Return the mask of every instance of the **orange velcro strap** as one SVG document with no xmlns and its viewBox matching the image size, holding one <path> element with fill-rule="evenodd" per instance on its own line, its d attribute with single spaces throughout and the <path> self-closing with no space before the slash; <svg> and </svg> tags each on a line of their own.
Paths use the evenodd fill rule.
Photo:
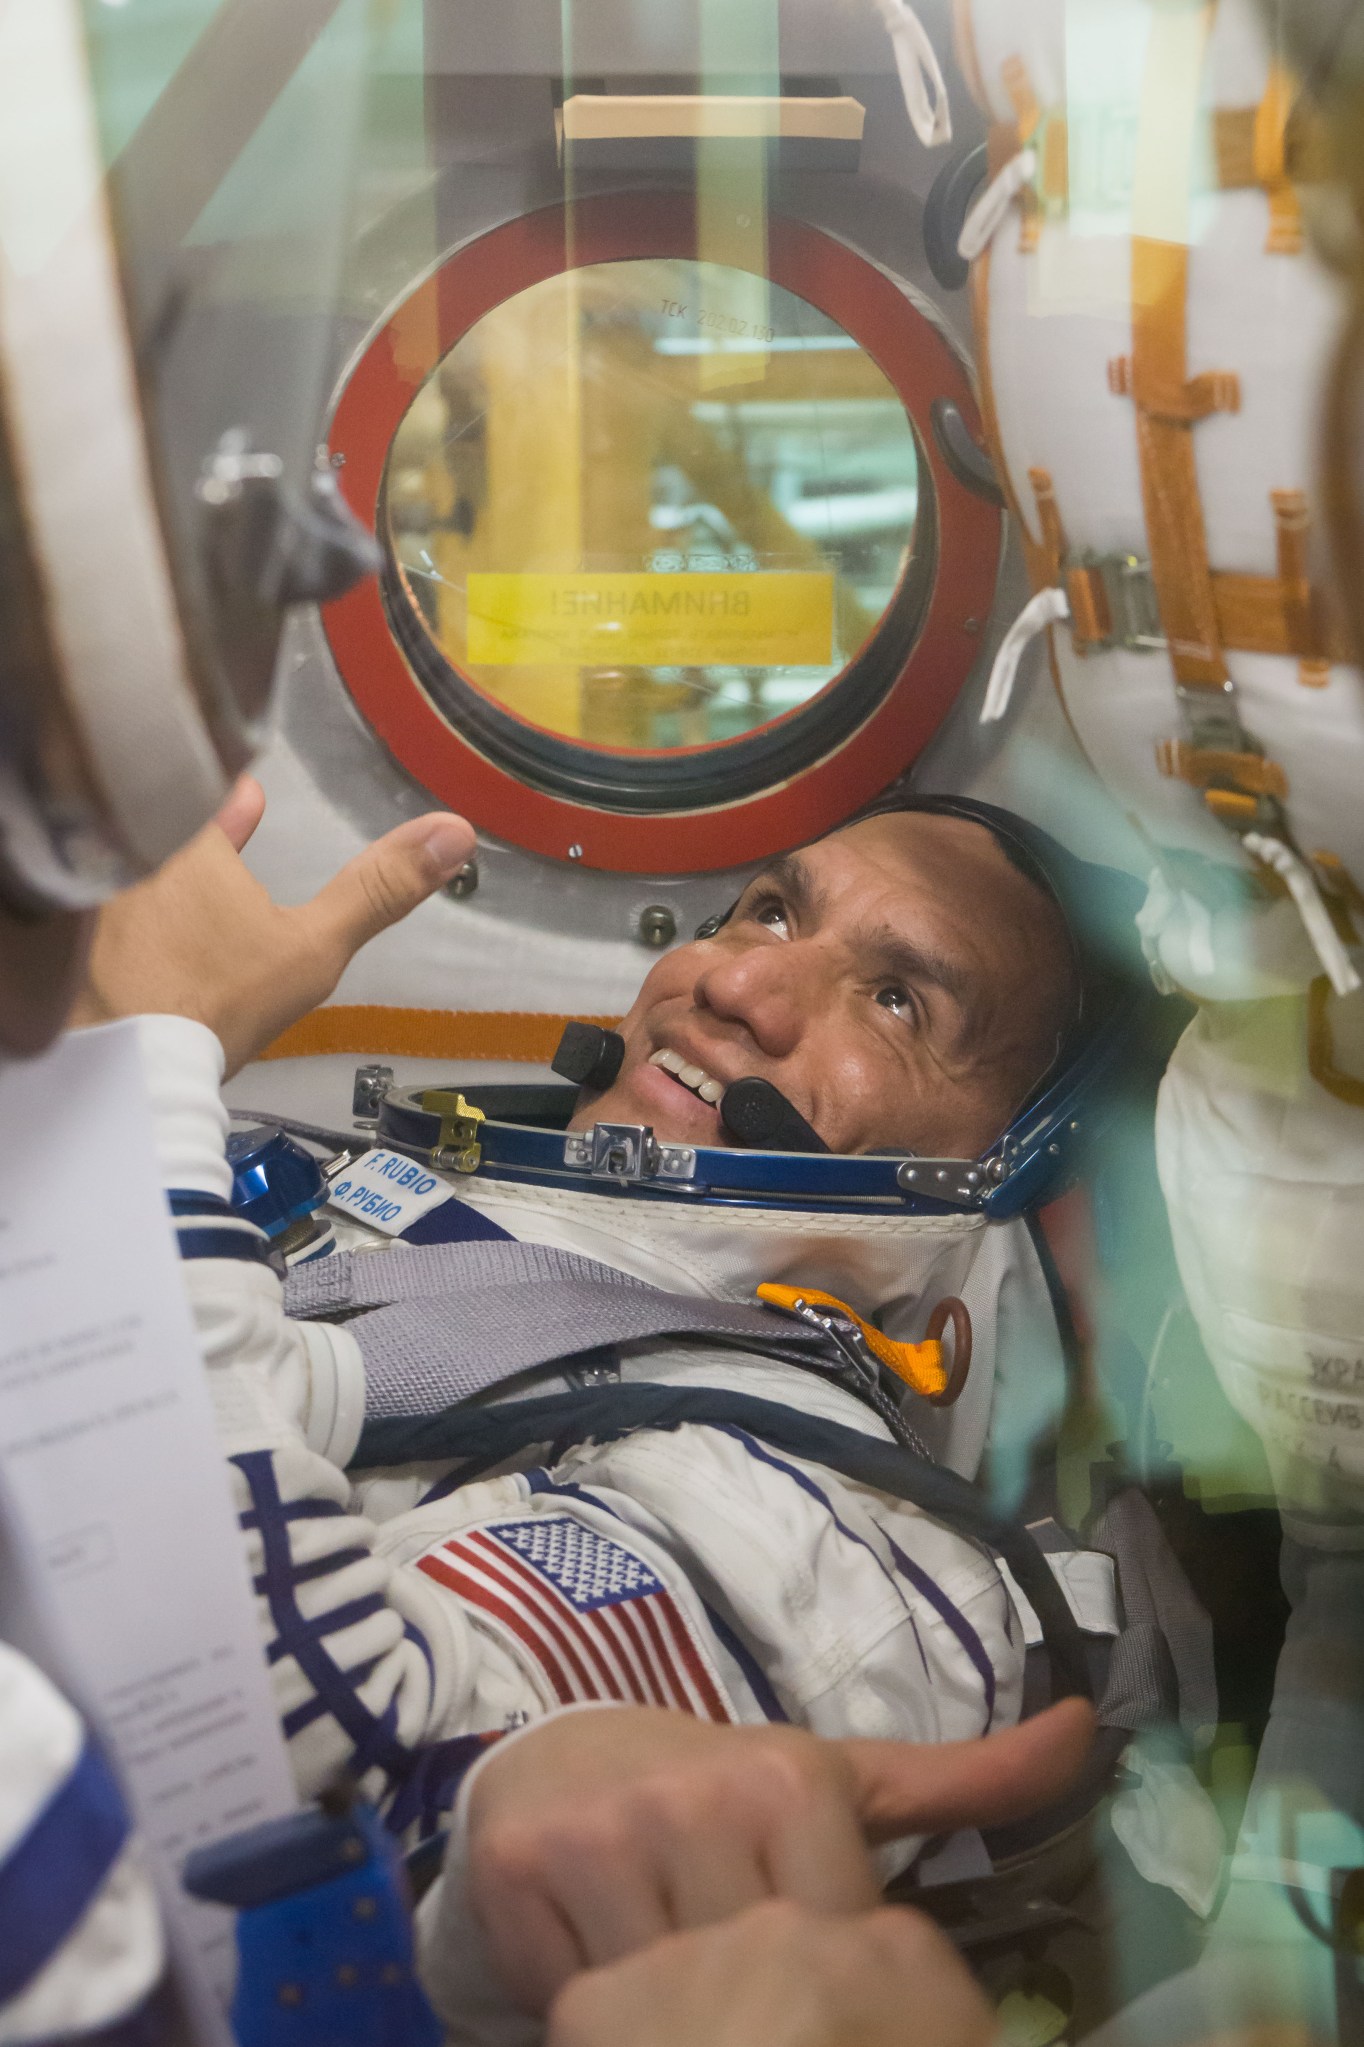
<svg viewBox="0 0 1364 2047">
<path fill-rule="evenodd" d="M 975 41 L 974 28 L 971 15 L 971 0 L 953 0 L 952 14 L 954 55 L 970 92 L 978 107 L 984 112 L 988 110 L 988 99 Z"/>
<path fill-rule="evenodd" d="M 461 1060 L 494 1060 L 548 1064 L 556 1051 L 568 1018 L 558 1015 L 521 1012 L 455 1012 L 370 1005 L 334 1005 L 314 1010 L 282 1034 L 259 1057 L 268 1060 L 342 1054 Z M 583 1019 L 612 1029 L 617 1018 Z"/>
<path fill-rule="evenodd" d="M 1187 381 L 1162 383 L 1157 375 L 1146 377 L 1141 403 L 1154 418 L 1171 424 L 1190 425 L 1219 412 L 1239 413 L 1241 398 L 1239 378 L 1232 372 L 1210 372 Z M 1137 369 L 1133 358 L 1122 357 L 1111 360 L 1108 367 L 1108 383 L 1115 395 L 1133 397 L 1137 395 Z"/>
<path fill-rule="evenodd" d="M 1290 646 L 1300 656 L 1300 679 L 1307 687 L 1322 687 L 1328 681 L 1332 655 L 1332 634 L 1320 597 L 1312 588 L 1309 559 L 1310 512 L 1305 492 L 1298 490 L 1271 492 L 1278 544 L 1279 581 Z"/>
<path fill-rule="evenodd" d="M 998 121 L 992 123 L 987 133 L 987 178 L 992 182 L 1021 150 L 1016 126 L 1012 122 Z"/>
<path fill-rule="evenodd" d="M 1314 1080 L 1340 1101 L 1356 1108 L 1364 1108 L 1364 1080 L 1337 1066 L 1330 1012 L 1332 991 L 1329 980 L 1323 975 L 1313 981 L 1309 991 L 1308 1024 L 1308 1053 L 1309 1069 Z"/>
<path fill-rule="evenodd" d="M 1069 208 L 1069 144 L 1067 120 L 1063 114 L 1052 114 L 1045 119 L 1040 140 L 1038 180 L 1043 198 L 1049 209 L 1063 214 Z"/>
<path fill-rule="evenodd" d="M 1014 54 L 1004 61 L 1001 68 L 1003 82 L 1016 116 L 1018 140 L 1024 147 L 1032 140 L 1040 124 L 1042 111 L 1031 81 L 1026 64 L 1021 56 Z"/>
<path fill-rule="evenodd" d="M 1210 789 L 1217 783 L 1230 784 L 1233 789 L 1255 797 L 1270 796 L 1283 800 L 1287 795 L 1287 777 L 1278 764 L 1258 754 L 1195 748 L 1177 740 L 1158 742 L 1156 754 L 1159 770 L 1165 776 L 1180 779 L 1199 789 Z"/>
<path fill-rule="evenodd" d="M 1343 860 L 1331 850 L 1319 849 L 1312 854 L 1313 862 L 1322 874 L 1325 894 L 1341 902 L 1350 910 L 1364 913 L 1364 893 Z M 1357 938 L 1351 937 L 1347 942 L 1358 943 Z"/>
<path fill-rule="evenodd" d="M 1330 174 L 1329 153 L 1324 127 L 1309 105 L 1300 98 L 1297 82 L 1279 65 L 1270 69 L 1265 95 L 1257 108 L 1217 110 L 1213 117 L 1213 138 L 1217 183 L 1222 190 L 1261 188 L 1268 194 L 1271 223 L 1266 243 L 1267 253 L 1294 254 L 1301 250 L 1304 239 L 1301 209 L 1295 186 L 1323 182 Z"/>
<path fill-rule="evenodd" d="M 818 1290 L 765 1282 L 756 1289 L 760 1301 L 791 1313 L 799 1302 L 835 1311 L 853 1322 L 877 1360 L 903 1382 L 925 1397 L 932 1398 L 945 1390 L 948 1380 L 940 1341 L 930 1340 L 918 1344 L 892 1341 L 833 1295 Z"/>
<path fill-rule="evenodd" d="M 1069 206 L 1069 144 L 1067 118 L 1063 113 L 1050 113 L 1042 120 L 1029 139 L 1038 152 L 1036 183 L 1049 212 L 1064 216 Z M 987 136 L 987 175 L 992 182 L 1025 145 L 1020 139 L 1020 129 L 1014 122 L 996 121 L 991 124 Z M 1026 217 L 1031 209 L 1033 237 L 1035 242 L 1037 200 L 1035 191 L 1028 187 L 1020 198 L 1025 214 L 1025 234 L 1030 223 Z"/>
<path fill-rule="evenodd" d="M 1037 135 L 1042 121 L 1042 111 L 1023 59 L 1015 53 L 1002 64 L 1002 76 L 1005 89 L 1015 110 L 1017 142 L 1020 148 L 1029 146 Z M 1025 252 L 1036 249 L 1040 238 L 1040 209 L 1036 191 L 1027 185 L 1019 195 L 1022 217 L 1019 248 Z"/>
<path fill-rule="evenodd" d="M 1299 99 L 1284 111 L 1274 78 L 1260 107 L 1214 110 L 1212 127 L 1216 182 L 1220 190 L 1256 189 L 1281 176 L 1299 184 L 1324 183 L 1331 174 L 1330 154 L 1325 127 L 1308 104 Z"/>
<path fill-rule="evenodd" d="M 1067 550 L 1065 532 L 1055 494 L 1053 479 L 1049 471 L 1033 467 L 1028 473 L 1036 501 L 1046 568 L 1045 583 L 1054 585 L 1060 581 L 1063 559 Z"/>
<path fill-rule="evenodd" d="M 1270 212 L 1270 227 L 1266 245 L 1267 253 L 1296 254 L 1302 250 L 1304 237 L 1301 207 L 1288 171 L 1286 139 L 1289 117 L 1296 94 L 1295 84 L 1278 64 L 1271 65 L 1265 95 L 1256 113 L 1254 136 L 1254 156 L 1257 181 L 1267 193 Z"/>
<path fill-rule="evenodd" d="M 1258 819 L 1259 811 L 1257 800 L 1252 796 L 1219 788 L 1208 788 L 1203 793 L 1206 806 L 1218 820 L 1237 832 L 1250 829 Z M 1273 887 L 1273 877 L 1268 877 L 1263 885 Z"/>
<path fill-rule="evenodd" d="M 1300 679 L 1306 686 L 1321 687 L 1329 681 L 1332 663 L 1350 661 L 1340 629 L 1324 615 L 1320 594 L 1301 584 L 1295 570 L 1286 569 L 1280 578 L 1211 571 L 1211 589 L 1219 642 L 1224 650 L 1298 658 Z M 1090 646 L 1107 644 L 1115 630 L 1100 569 L 1086 564 L 1067 565 L 1064 577 L 1077 653 L 1084 654 Z M 1281 563 L 1286 558 L 1281 529 Z M 1298 493 L 1275 494 L 1296 499 Z"/>
<path fill-rule="evenodd" d="M 1083 654 L 1090 645 L 1103 645 L 1112 637 L 1114 626 L 1107 595 L 1101 575 L 1096 569 L 1079 566 L 1068 568 L 1065 574 L 1065 589 L 1070 608 L 1072 632 L 1077 653 Z"/>
<path fill-rule="evenodd" d="M 1187 375 L 1188 248 L 1181 244 L 1134 236 L 1132 244 L 1132 356 L 1115 388 L 1128 388 L 1135 404 L 1145 518 L 1153 580 L 1176 680 L 1184 686 L 1221 689 L 1227 678 L 1216 611 L 1191 426 L 1218 402 L 1231 398 L 1236 379 L 1218 376 L 1190 381 Z"/>
<path fill-rule="evenodd" d="M 1319 615 L 1320 597 L 1314 592 L 1311 630 L 1304 633 L 1301 612 L 1287 600 L 1282 580 L 1217 571 L 1212 574 L 1213 597 L 1222 646 L 1239 651 L 1299 657 L 1301 681 L 1310 686 L 1321 686 L 1329 680 L 1330 664 L 1351 660 L 1342 631 L 1333 621 L 1323 621 Z"/>
</svg>

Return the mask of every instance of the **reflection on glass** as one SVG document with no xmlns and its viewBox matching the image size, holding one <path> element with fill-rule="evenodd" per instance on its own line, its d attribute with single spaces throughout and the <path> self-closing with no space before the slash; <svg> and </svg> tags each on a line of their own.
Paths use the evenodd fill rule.
<svg viewBox="0 0 1364 2047">
<path fill-rule="evenodd" d="M 447 661 L 504 709 L 563 737 L 629 750 L 687 749 L 736 738 L 808 703 L 848 665 L 878 628 L 912 557 L 919 503 L 917 450 L 910 422 L 888 379 L 850 336 L 796 295 L 722 266 L 679 260 L 637 260 L 586 267 L 542 282 L 487 314 L 446 356 L 414 401 L 395 439 L 387 470 L 388 534 L 412 601 Z"/>
</svg>

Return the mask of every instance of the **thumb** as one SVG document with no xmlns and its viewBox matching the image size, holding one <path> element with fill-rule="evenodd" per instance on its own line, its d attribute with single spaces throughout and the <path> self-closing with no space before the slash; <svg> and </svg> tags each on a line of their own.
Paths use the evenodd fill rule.
<svg viewBox="0 0 1364 2047">
<path fill-rule="evenodd" d="M 870 1842 L 887 1841 L 907 1834 L 942 1833 L 965 1827 L 1003 1823 L 1024 1816 L 1062 1797 L 1078 1777 L 1091 1749 L 1096 1723 L 1092 1707 L 1078 1699 L 1067 1699 L 1016 1726 L 983 1739 L 925 1746 L 886 1741 L 850 1740 L 839 1744 L 852 1769 L 859 1820 Z"/>
<path fill-rule="evenodd" d="M 315 941 L 334 955 L 338 972 L 367 941 L 401 920 L 450 879 L 471 856 L 476 844 L 473 828 L 463 819 L 447 813 L 434 813 L 405 823 L 362 850 L 308 903 L 293 914 L 310 924 Z"/>
<path fill-rule="evenodd" d="M 250 839 L 260 822 L 266 806 L 265 795 L 259 783 L 248 774 L 243 774 L 234 783 L 213 821 L 226 836 L 235 850 L 239 853 Z"/>
</svg>

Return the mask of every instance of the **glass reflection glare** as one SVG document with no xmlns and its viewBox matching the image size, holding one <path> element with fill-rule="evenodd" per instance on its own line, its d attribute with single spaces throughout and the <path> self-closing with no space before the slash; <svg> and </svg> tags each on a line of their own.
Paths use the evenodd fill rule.
<svg viewBox="0 0 1364 2047">
<path fill-rule="evenodd" d="M 789 291 L 724 266 L 679 260 L 638 260 L 588 266 L 541 282 L 488 314 L 449 352 L 417 396 L 396 438 L 387 469 L 388 536 L 411 600 L 445 659 L 503 709 L 562 737 L 634 752 L 694 748 L 740 737 L 806 704 L 832 683 L 875 635 L 912 559 L 919 508 L 918 454 L 910 421 L 885 374 L 840 326 Z"/>
</svg>

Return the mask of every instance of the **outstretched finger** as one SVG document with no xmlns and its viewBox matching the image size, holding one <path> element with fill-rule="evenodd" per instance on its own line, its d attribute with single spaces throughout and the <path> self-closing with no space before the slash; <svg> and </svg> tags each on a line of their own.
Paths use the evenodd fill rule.
<svg viewBox="0 0 1364 2047">
<path fill-rule="evenodd" d="M 337 973 L 364 944 L 405 917 L 456 874 L 475 849 L 475 834 L 467 821 L 447 813 L 435 813 L 404 823 L 364 849 L 310 901 L 293 914 L 309 928 L 309 934 L 335 963 Z"/>
<path fill-rule="evenodd" d="M 861 1823 L 869 1841 L 888 1841 L 907 1834 L 938 1833 L 964 1827 L 1004 1823 L 1036 1811 L 1062 1797 L 1080 1774 L 1091 1748 L 1096 1724 L 1092 1706 L 1071 1698 L 1011 1728 L 979 1740 L 920 1746 L 883 1741 L 847 1741 L 839 1744 L 853 1772 L 854 1795 Z"/>
</svg>

